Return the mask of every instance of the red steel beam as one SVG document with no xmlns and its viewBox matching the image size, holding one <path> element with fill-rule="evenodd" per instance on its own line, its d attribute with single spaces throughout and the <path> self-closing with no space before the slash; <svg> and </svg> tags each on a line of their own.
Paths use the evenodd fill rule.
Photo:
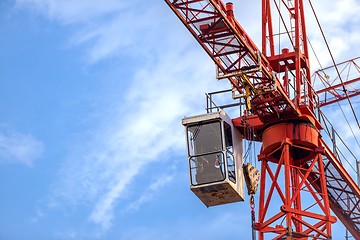
<svg viewBox="0 0 360 240">
<path fill-rule="evenodd" d="M 316 89 L 315 93 L 319 98 L 319 107 L 326 106 L 343 100 L 349 98 L 354 97 L 360 95 L 360 69 L 359 65 L 360 61 L 360 57 L 352 59 L 340 63 L 317 71 L 313 74 L 313 78 L 314 82 L 318 79 L 322 82 L 322 88 Z M 339 71 L 340 76 L 336 75 Z M 333 76 L 331 79 L 331 74 Z"/>
<path fill-rule="evenodd" d="M 256 121 L 258 140 L 262 140 L 261 135 L 264 130 L 264 124 L 275 123 L 280 121 L 299 118 L 302 114 L 302 98 L 300 94 L 301 79 L 300 68 L 305 69 L 307 75 L 309 70 L 307 54 L 305 23 L 302 8 L 302 1 L 295 1 L 296 7 L 288 9 L 290 13 L 297 16 L 294 47 L 296 48 L 303 47 L 300 52 L 291 59 L 294 63 L 290 70 L 296 70 L 295 76 L 297 77 L 296 92 L 296 106 L 285 90 L 282 84 L 274 73 L 272 66 L 282 65 L 280 61 L 271 58 L 280 57 L 285 61 L 288 53 L 285 51 L 275 56 L 273 34 L 271 25 L 270 0 L 263 0 L 263 19 L 267 20 L 268 26 L 263 21 L 263 32 L 267 32 L 270 43 L 270 57 L 263 55 L 233 15 L 232 4 L 225 4 L 220 0 L 164 0 L 216 64 L 220 73 L 219 77 L 228 79 L 234 88 L 240 93 L 246 93 L 251 99 L 251 105 L 250 114 L 244 118 L 234 119 L 235 123 L 242 119 L 249 121 Z M 263 160 L 261 172 L 270 179 L 271 191 L 267 196 L 260 195 L 259 223 L 256 228 L 260 231 L 260 239 L 263 239 L 264 233 L 269 232 L 285 235 L 287 230 L 279 226 L 271 227 L 271 223 L 282 217 L 286 216 L 287 227 L 293 222 L 298 232 L 307 229 L 303 233 L 308 234 L 318 229 L 316 235 L 331 236 L 330 222 L 334 221 L 328 212 L 328 204 L 325 199 L 329 198 L 330 206 L 333 211 L 356 239 L 360 239 L 360 190 L 341 164 L 322 139 L 318 140 L 323 148 L 322 159 L 318 157 L 313 160 L 318 165 L 309 169 L 299 169 L 299 166 L 293 166 L 287 150 L 288 146 L 281 149 L 285 154 L 278 166 L 277 171 L 273 174 L 267 160 Z M 360 94 L 357 90 L 345 93 L 340 92 L 360 80 L 360 77 L 347 81 L 334 84 L 325 82 L 325 88 L 314 91 L 325 98 L 320 101 L 320 107 L 346 98 Z M 299 194 L 300 189 L 292 189 L 292 185 L 296 186 L 301 184 L 311 192 L 315 201 L 321 206 L 322 212 L 318 215 L 301 210 Z M 264 215 L 268 210 L 272 195 L 276 193 L 285 206 L 282 211 L 269 218 Z M 285 188 L 284 192 L 277 182 L 282 166 L 286 164 L 285 175 Z M 309 216 L 319 220 L 317 224 L 311 227 L 302 220 L 302 216 Z M 265 190 L 266 176 L 259 184 L 264 195 Z M 351 63 L 360 74 L 359 65 L 353 60 Z M 307 86 L 308 92 L 312 92 L 312 81 L 307 77 L 310 82 Z M 308 176 L 309 182 L 298 181 L 301 177 Z M 236 126 L 241 129 L 246 126 L 239 122 Z M 308 116 L 313 113 L 310 105 Z M 262 48 L 266 55 L 266 43 Z M 352 206 L 344 204 L 348 199 Z M 328 216 L 327 220 L 318 216 Z M 305 45 L 299 42 L 302 37 Z M 312 93 L 308 98 L 313 99 Z M 282 0 L 282 4 L 288 5 Z"/>
<path fill-rule="evenodd" d="M 241 93 L 245 93 L 245 85 L 250 88 L 251 108 L 252 114 L 257 115 L 264 122 L 280 118 L 299 116 L 300 112 L 284 90 L 281 83 L 274 74 L 271 66 L 267 59 L 260 51 L 243 28 L 234 17 L 232 8 L 232 4 L 225 4 L 219 0 L 199 0 L 195 1 L 185 0 L 165 0 L 165 1 L 215 63 L 219 69 L 220 75 L 225 78 L 228 78 L 232 85 Z"/>
<path fill-rule="evenodd" d="M 313 159 L 309 163 L 309 165 L 297 165 L 302 160 L 294 160 L 291 156 L 290 149 L 294 146 L 290 139 L 284 139 L 282 145 L 275 152 L 281 152 L 279 160 L 276 164 L 276 168 L 272 169 L 271 164 L 269 160 L 274 152 L 262 154 L 259 155 L 262 162 L 260 188 L 268 190 L 260 192 L 258 221 L 255 225 L 255 229 L 259 232 L 259 240 L 267 239 L 266 234 L 274 233 L 279 235 L 275 239 L 284 239 L 285 235 L 287 239 L 331 239 L 332 233 L 331 228 L 331 224 L 335 222 L 336 218 L 330 215 L 329 199 L 327 193 L 326 180 L 321 153 L 316 153 Z M 319 206 L 319 208 L 314 207 L 306 208 L 301 205 L 301 197 L 308 196 L 307 203 L 311 206 Z M 308 176 L 316 177 L 317 188 L 313 188 L 311 184 L 312 179 Z M 274 199 L 281 199 L 275 204 Z M 273 209 L 280 205 L 280 210 Z M 308 198 L 312 196 L 311 200 Z"/>
<path fill-rule="evenodd" d="M 325 174 L 327 177 L 327 186 L 331 209 L 349 231 L 355 239 L 360 239 L 360 189 L 346 170 L 342 164 L 335 156 L 333 153 L 322 139 L 320 139 L 321 144 L 324 148 L 324 152 Z M 351 209 L 346 209 L 347 205 L 347 200 L 351 200 L 352 204 Z M 314 182 L 314 187 L 318 188 L 319 186 Z M 332 181 L 335 177 L 336 182 Z"/>
</svg>

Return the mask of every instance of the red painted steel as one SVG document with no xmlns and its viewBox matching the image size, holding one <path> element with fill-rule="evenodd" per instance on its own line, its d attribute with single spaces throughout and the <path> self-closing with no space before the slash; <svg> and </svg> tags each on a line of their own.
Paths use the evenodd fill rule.
<svg viewBox="0 0 360 240">
<path fill-rule="evenodd" d="M 329 105 L 336 102 L 352 97 L 360 95 L 360 57 L 354 58 L 344 62 L 339 63 L 334 66 L 332 66 L 316 71 L 313 75 L 314 85 L 320 81 L 319 86 L 315 86 L 316 88 L 316 94 L 319 98 L 319 105 L 320 107 Z M 340 73 L 340 77 L 337 75 L 335 67 L 337 67 Z"/>
<path fill-rule="evenodd" d="M 348 173 L 341 162 L 336 158 L 334 154 L 321 138 L 320 142 L 324 149 L 324 156 L 325 176 L 326 174 L 328 192 L 331 203 L 331 208 L 333 211 L 351 233 L 355 239 L 360 239 L 360 189 Z"/>
<path fill-rule="evenodd" d="M 240 93 L 244 93 L 247 86 L 251 93 L 249 97 L 251 98 L 251 114 L 257 115 L 263 122 L 269 122 L 283 117 L 298 116 L 301 114 L 298 109 L 288 96 L 282 84 L 273 73 L 273 70 L 268 60 L 260 51 L 239 23 L 235 19 L 231 10 L 226 8 L 226 5 L 222 1 L 216 0 L 184 0 L 174 1 L 166 0 L 167 3 L 203 48 L 213 60 L 219 69 L 219 75 L 222 77 L 227 77 L 231 83 Z"/>
<path fill-rule="evenodd" d="M 259 239 L 263 240 L 268 235 L 280 239 L 331 239 L 332 233 L 331 224 L 337 220 L 330 213 L 330 207 L 356 240 L 360 238 L 360 190 L 335 156 L 326 145 L 319 133 L 322 127 L 315 115 L 316 108 L 359 94 L 358 90 L 349 93 L 346 97 L 340 90 L 355 83 L 359 79 L 349 80 L 338 83 L 325 81 L 326 87 L 315 90 L 310 73 L 303 0 L 262 0 L 262 53 L 234 17 L 233 7 L 231 3 L 225 4 L 220 0 L 165 0 L 170 7 L 215 63 L 218 69 L 218 78 L 227 78 L 247 104 L 246 113 L 238 118 L 233 119 L 233 123 L 248 140 L 262 141 L 263 143 L 259 159 L 262 163 L 261 171 L 259 215 L 255 226 L 259 233 Z M 282 23 L 282 27 L 277 29 L 273 22 L 275 18 Z M 278 42 L 282 42 L 282 49 L 274 45 Z M 248 134 L 250 128 L 252 133 Z"/>
<path fill-rule="evenodd" d="M 297 155 L 293 155 L 293 159 L 297 160 L 311 158 L 310 151 L 318 147 L 319 135 L 318 131 L 313 125 L 300 122 L 290 121 L 292 122 L 287 122 L 281 123 L 268 127 L 263 131 L 262 136 L 262 153 L 265 154 L 275 151 L 275 149 L 279 148 L 282 143 L 283 139 L 291 139 L 293 143 L 299 145 L 297 146 L 302 146 L 301 150 Z M 273 163 L 280 159 L 273 158 Z"/>
<path fill-rule="evenodd" d="M 294 152 L 299 152 L 295 149 L 302 149 L 304 146 L 294 144 L 292 139 L 285 138 L 282 142 L 278 149 L 267 154 L 261 154 L 262 165 L 261 184 L 261 188 L 268 191 L 260 191 L 259 214 L 258 222 L 255 227 L 259 232 L 259 240 L 265 239 L 265 235 L 270 233 L 279 235 L 275 239 L 331 239 L 332 234 L 331 229 L 331 224 L 336 222 L 336 218 L 330 215 L 329 200 L 327 193 L 326 181 L 321 152 L 315 149 L 311 152 L 312 160 L 304 163 L 301 159 L 296 160 L 294 157 Z M 268 159 L 277 157 L 272 155 L 280 155 L 278 158 L 279 161 L 274 170 Z M 312 186 L 310 179 L 319 183 L 319 188 L 316 192 Z M 278 211 L 273 210 L 278 208 Z"/>
</svg>

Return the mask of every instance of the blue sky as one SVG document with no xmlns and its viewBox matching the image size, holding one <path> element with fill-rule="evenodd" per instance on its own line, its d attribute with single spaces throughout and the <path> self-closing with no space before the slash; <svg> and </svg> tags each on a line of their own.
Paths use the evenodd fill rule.
<svg viewBox="0 0 360 240">
<path fill-rule="evenodd" d="M 216 82 L 213 64 L 180 22 L 162 0 L 154 0 L 149 3 L 142 1 L 106 0 L 102 1 L 88 0 L 1 0 L 0 5 L 0 123 L 0 239 L 13 240 L 28 239 L 102 239 L 140 240 L 223 239 L 240 235 L 242 239 L 250 239 L 250 210 L 247 202 L 207 209 L 189 189 L 184 133 L 180 118 L 204 112 L 205 100 L 204 93 L 229 87 L 226 81 Z M 319 1 L 317 5 L 336 59 L 343 60 L 360 55 L 360 51 L 357 46 L 360 39 L 359 24 L 359 2 L 347 0 L 330 6 L 324 1 Z M 248 12 L 239 15 L 239 20 L 259 44 L 259 4 L 246 3 L 246 7 L 254 9 L 255 15 Z M 310 26 L 309 36 L 314 40 L 313 45 L 319 49 L 319 56 L 325 66 L 331 63 L 316 31 Z M 334 227 L 334 239 L 340 239 L 345 233 L 340 224 Z M 239 5 L 241 1 L 234 1 L 236 12 Z"/>
</svg>

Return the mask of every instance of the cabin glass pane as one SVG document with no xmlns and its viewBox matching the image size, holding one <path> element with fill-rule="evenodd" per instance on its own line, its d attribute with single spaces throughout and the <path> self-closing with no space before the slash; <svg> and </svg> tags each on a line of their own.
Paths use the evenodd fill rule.
<svg viewBox="0 0 360 240">
<path fill-rule="evenodd" d="M 226 177 L 225 157 L 223 151 L 221 128 L 221 121 L 214 121 L 207 123 L 202 123 L 190 126 L 187 128 L 188 148 L 190 167 L 191 185 L 196 185 L 220 181 L 223 181 Z"/>
</svg>

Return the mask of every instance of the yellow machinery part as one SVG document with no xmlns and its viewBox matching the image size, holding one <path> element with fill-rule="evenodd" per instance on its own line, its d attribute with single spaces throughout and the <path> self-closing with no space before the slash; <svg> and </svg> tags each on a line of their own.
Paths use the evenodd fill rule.
<svg viewBox="0 0 360 240">
<path fill-rule="evenodd" d="M 259 183 L 260 179 L 260 175 L 259 171 L 251 164 L 249 163 L 245 164 L 244 163 L 243 168 L 244 176 L 248 191 L 248 194 L 251 195 L 256 193 Z"/>
</svg>

